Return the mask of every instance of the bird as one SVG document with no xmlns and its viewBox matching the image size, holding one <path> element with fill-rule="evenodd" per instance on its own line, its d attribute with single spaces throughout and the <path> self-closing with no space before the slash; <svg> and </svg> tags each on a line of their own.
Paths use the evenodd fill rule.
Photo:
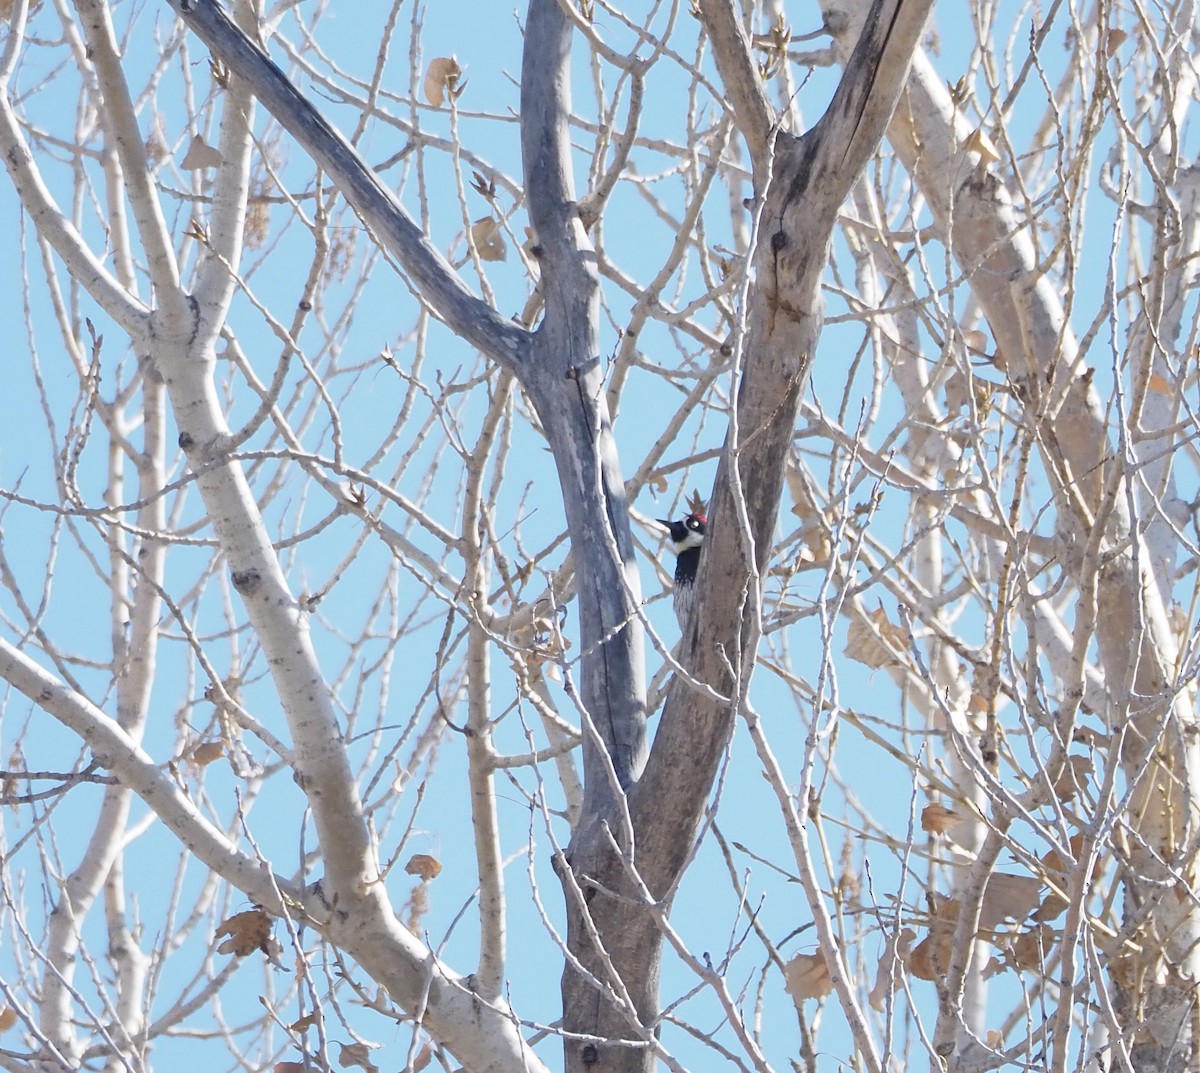
<svg viewBox="0 0 1200 1073">
<path fill-rule="evenodd" d="M 682 629 L 686 624 L 695 595 L 695 582 L 701 550 L 707 527 L 707 516 L 694 506 L 692 510 L 682 519 L 673 521 L 664 519 L 656 519 L 669 533 L 672 548 L 676 556 L 675 582 L 673 603 L 676 616 Z"/>
</svg>

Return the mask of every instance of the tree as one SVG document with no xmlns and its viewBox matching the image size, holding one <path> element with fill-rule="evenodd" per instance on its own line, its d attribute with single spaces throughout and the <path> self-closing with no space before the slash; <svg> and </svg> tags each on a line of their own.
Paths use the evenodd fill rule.
<svg viewBox="0 0 1200 1073">
<path fill-rule="evenodd" d="M 21 222 L 5 257 L 25 281 L 6 318 L 26 325 L 4 476 L 0 674 L 8 684 L 4 896 L 12 953 L 1 980 L 9 1069 L 147 1068 L 191 1033 L 214 1033 L 242 1068 L 554 1068 L 599 1071 L 730 1061 L 742 1068 L 817 1067 L 820 1050 L 870 1072 L 918 1060 L 964 1072 L 1008 1064 L 1171 1071 L 1195 1065 L 1192 982 L 1196 975 L 1195 474 L 1197 175 L 1185 109 L 1194 92 L 1194 10 L 1052 9 L 1033 23 L 973 5 L 969 49 L 958 20 L 943 59 L 923 0 L 749 10 L 724 0 L 638 7 L 532 0 L 519 25 L 488 21 L 473 59 L 425 52 L 435 12 L 394 3 L 340 34 L 333 9 L 185 0 L 150 7 L 12 1 L 0 70 L 0 139 Z M 702 481 L 709 520 L 694 610 L 677 645 L 644 579 L 660 548 L 656 523 Z M 562 977 L 560 1008 L 535 978 L 550 955 Z M 523 56 L 512 97 L 502 72 Z"/>
</svg>

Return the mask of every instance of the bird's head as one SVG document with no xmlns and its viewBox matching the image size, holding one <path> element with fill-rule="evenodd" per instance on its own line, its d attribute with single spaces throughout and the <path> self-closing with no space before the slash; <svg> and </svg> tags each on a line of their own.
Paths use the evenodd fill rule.
<svg viewBox="0 0 1200 1073">
<path fill-rule="evenodd" d="M 691 548 L 699 547 L 702 543 L 706 532 L 707 522 L 706 516 L 702 513 L 693 512 L 678 520 L 657 519 L 658 523 L 669 532 L 674 553 L 678 555 Z"/>
</svg>

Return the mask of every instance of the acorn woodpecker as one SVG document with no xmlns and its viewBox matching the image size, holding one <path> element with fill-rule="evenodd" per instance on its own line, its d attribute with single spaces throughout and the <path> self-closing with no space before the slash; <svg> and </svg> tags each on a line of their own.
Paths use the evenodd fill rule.
<svg viewBox="0 0 1200 1073">
<path fill-rule="evenodd" d="M 681 628 L 685 627 L 695 594 L 695 582 L 701 549 L 707 526 L 706 514 L 693 511 L 681 520 L 673 521 L 658 519 L 659 523 L 668 530 L 673 550 L 676 556 L 676 567 L 674 577 L 674 609 Z"/>
</svg>

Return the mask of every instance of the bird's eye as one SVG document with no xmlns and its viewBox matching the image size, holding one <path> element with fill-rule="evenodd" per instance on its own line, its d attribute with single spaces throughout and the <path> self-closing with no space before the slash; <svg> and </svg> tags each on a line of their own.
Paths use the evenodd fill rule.
<svg viewBox="0 0 1200 1073">
<path fill-rule="evenodd" d="M 695 530 L 700 528 L 700 523 L 698 519 L 693 518 L 689 518 L 687 524 L 690 529 Z"/>
</svg>

